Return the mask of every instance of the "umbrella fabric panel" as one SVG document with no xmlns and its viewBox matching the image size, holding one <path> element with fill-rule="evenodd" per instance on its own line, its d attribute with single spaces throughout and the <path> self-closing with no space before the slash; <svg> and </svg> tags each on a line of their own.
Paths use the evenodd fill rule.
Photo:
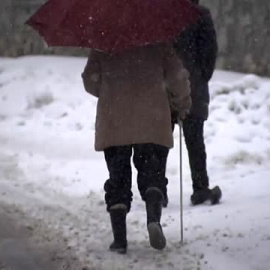
<svg viewBox="0 0 270 270">
<path fill-rule="evenodd" d="M 108 0 L 49 0 L 46 4 L 39 9 L 37 13 L 32 16 L 27 23 L 35 28 L 50 46 L 74 46 L 94 48 L 107 51 L 118 51 L 123 49 L 155 43 L 171 41 L 176 36 L 180 34 L 183 29 L 197 20 L 200 15 L 200 10 L 188 0 L 118 0 L 114 1 Z"/>
</svg>

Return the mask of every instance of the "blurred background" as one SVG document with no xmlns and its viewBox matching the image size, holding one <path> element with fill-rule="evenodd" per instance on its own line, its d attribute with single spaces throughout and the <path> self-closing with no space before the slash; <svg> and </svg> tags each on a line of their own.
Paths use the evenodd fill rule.
<svg viewBox="0 0 270 270">
<path fill-rule="evenodd" d="M 236 1 L 232 0 L 201 0 L 201 4 L 208 6 L 212 13 L 215 23 L 218 36 L 219 50 L 219 55 L 216 68 L 247 73 L 252 73 L 263 76 L 270 76 L 270 56 L 269 52 L 270 42 L 270 1 L 266 0 L 240 0 Z M 0 0 L 0 56 L 15 57 L 25 55 L 49 54 L 72 55 L 85 55 L 87 50 L 60 48 L 48 48 L 41 38 L 29 27 L 24 25 L 24 23 L 30 15 L 34 13 L 46 0 Z"/>
</svg>

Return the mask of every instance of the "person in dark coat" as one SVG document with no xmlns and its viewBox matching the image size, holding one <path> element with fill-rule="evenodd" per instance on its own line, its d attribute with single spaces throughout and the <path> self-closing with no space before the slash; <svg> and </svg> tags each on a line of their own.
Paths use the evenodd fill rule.
<svg viewBox="0 0 270 270">
<path fill-rule="evenodd" d="M 192 106 L 189 114 L 183 121 L 183 131 L 188 152 L 193 188 L 193 193 L 190 198 L 193 205 L 200 204 L 208 200 L 211 193 L 209 187 L 209 180 L 207 170 L 206 153 L 204 139 L 204 122 L 208 119 L 209 96 L 209 88 L 208 83 L 211 78 L 214 71 L 218 48 L 216 34 L 212 18 L 210 12 L 206 7 L 199 5 L 199 0 L 189 0 L 197 4 L 203 15 L 196 24 L 192 25 L 188 28 L 179 36 L 174 44 L 175 49 L 179 57 L 183 62 L 185 68 L 189 71 L 190 75 Z M 178 113 L 172 111 L 172 118 L 173 126 L 177 121 Z M 217 186 L 218 192 L 221 197 L 221 192 Z"/>
<path fill-rule="evenodd" d="M 126 229 L 126 214 L 130 211 L 132 199 L 131 180 L 132 175 L 131 168 L 131 158 L 133 153 L 133 162 L 138 172 L 138 180 L 143 182 L 144 186 L 139 188 L 141 196 L 145 199 L 146 204 L 147 222 L 150 243 L 153 248 L 161 250 L 165 247 L 166 241 L 160 223 L 163 197 L 163 193 L 166 183 L 164 182 L 167 158 L 169 149 L 173 147 L 173 138 L 171 128 L 171 104 L 183 119 L 189 111 L 191 104 L 189 75 L 171 44 L 158 44 L 126 50 L 118 53 L 112 54 L 95 50 L 91 50 L 85 69 L 82 75 L 85 89 L 88 93 L 98 98 L 95 131 L 95 150 L 104 152 L 110 178 L 104 184 L 106 208 L 110 215 L 114 240 L 109 249 L 120 253 L 125 253 L 127 248 Z M 168 95 L 174 97 L 169 99 Z"/>
</svg>

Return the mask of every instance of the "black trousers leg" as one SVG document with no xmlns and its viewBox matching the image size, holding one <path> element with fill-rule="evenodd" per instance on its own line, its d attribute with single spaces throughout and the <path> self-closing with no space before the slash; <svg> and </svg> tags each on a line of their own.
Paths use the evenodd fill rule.
<svg viewBox="0 0 270 270">
<path fill-rule="evenodd" d="M 204 119 L 199 117 L 189 116 L 183 122 L 183 129 L 186 145 L 188 151 L 190 168 L 191 170 L 191 174 L 193 185 L 193 191 L 201 190 L 209 186 L 209 181 L 207 173 L 207 168 L 206 161 L 207 157 L 205 149 L 203 130 L 204 130 Z"/>
<path fill-rule="evenodd" d="M 134 145 L 134 154 L 133 158 L 134 164 L 138 172 L 137 182 L 139 191 L 143 200 L 145 200 L 145 194 L 146 190 L 150 187 L 156 187 L 160 189 L 164 195 L 167 194 L 167 185 L 168 181 L 165 176 L 167 159 L 169 151 L 168 148 L 160 145 L 152 144 L 141 144 L 139 145 Z"/>
<path fill-rule="evenodd" d="M 109 211 L 110 207 L 116 204 L 125 204 L 127 207 L 127 211 L 129 211 L 131 206 L 132 197 L 133 195 L 131 190 L 132 182 L 131 160 L 132 150 L 132 146 L 120 146 L 118 147 L 112 147 L 105 149 L 104 154 L 105 154 L 105 158 L 109 172 L 110 178 L 106 181 L 104 186 L 105 194 L 105 201 L 107 205 L 107 211 Z"/>
</svg>

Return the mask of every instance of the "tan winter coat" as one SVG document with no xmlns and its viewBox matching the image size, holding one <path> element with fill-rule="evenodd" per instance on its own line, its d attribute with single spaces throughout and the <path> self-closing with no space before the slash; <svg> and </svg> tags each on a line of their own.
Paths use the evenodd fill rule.
<svg viewBox="0 0 270 270">
<path fill-rule="evenodd" d="M 107 53 L 91 50 L 88 61 L 82 76 L 86 91 L 92 95 L 98 97 L 96 121 L 95 150 L 101 151 L 109 147 L 135 144 L 152 143 L 165 146 L 169 148 L 173 147 L 173 140 L 171 126 L 171 117 L 169 100 L 168 95 L 172 98 L 171 103 L 180 113 L 183 118 L 189 110 L 191 105 L 190 92 L 188 73 L 183 67 L 182 63 L 176 55 L 173 49 L 170 45 L 153 45 L 145 47 L 136 48 L 119 53 L 111 55 Z"/>
</svg>

